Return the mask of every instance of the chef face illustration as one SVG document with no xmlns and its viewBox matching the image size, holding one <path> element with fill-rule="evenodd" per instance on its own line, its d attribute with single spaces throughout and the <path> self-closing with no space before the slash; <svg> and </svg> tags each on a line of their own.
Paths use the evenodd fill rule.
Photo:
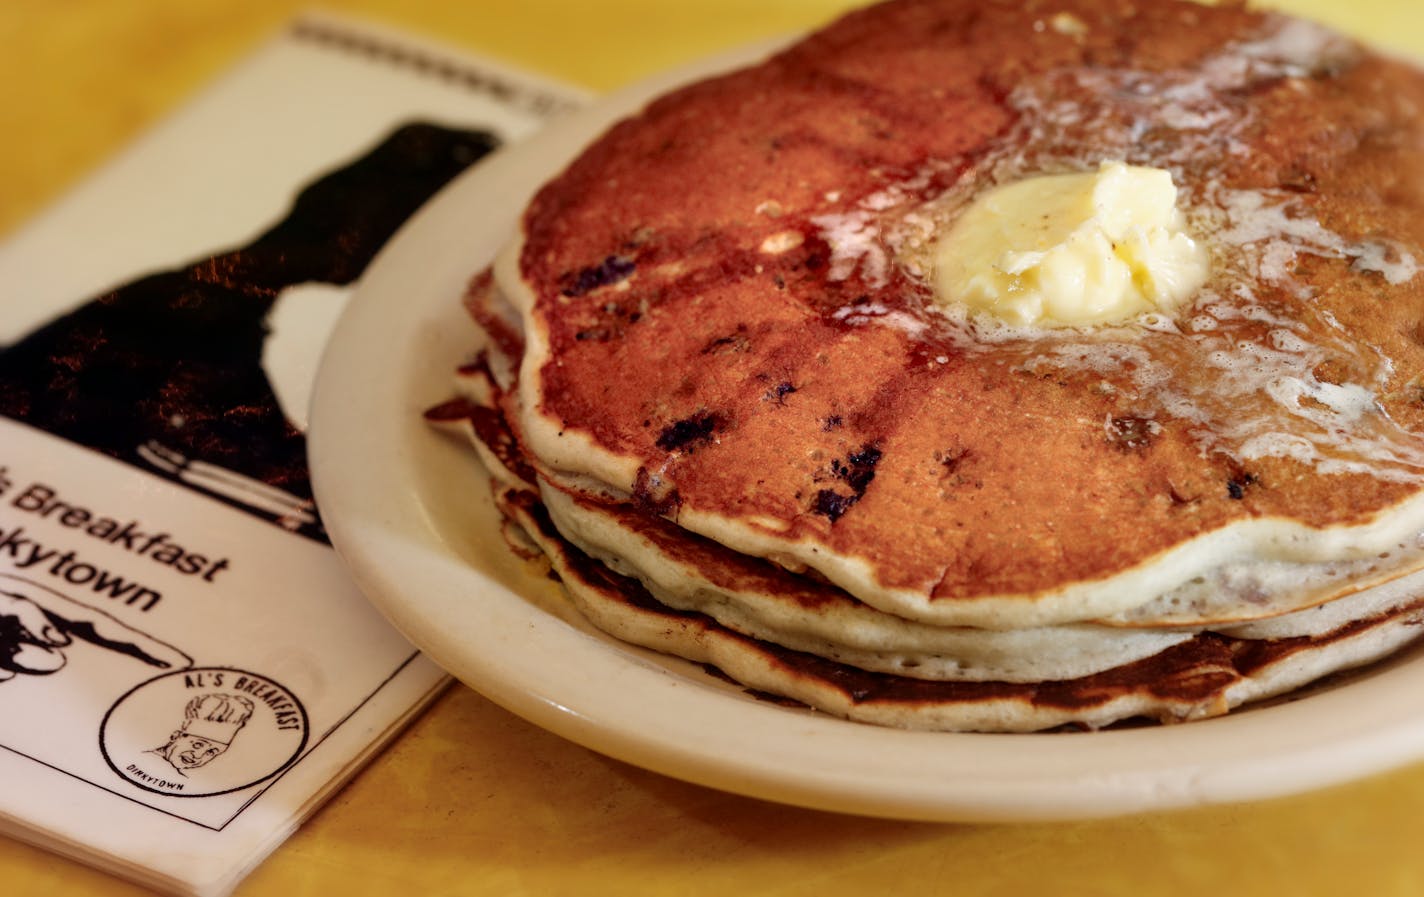
<svg viewBox="0 0 1424 897">
<path fill-rule="evenodd" d="M 306 747 L 309 725 L 305 709 L 295 694 L 267 676 L 229 667 L 190 667 L 159 675 L 132 688 L 110 708 L 99 727 L 99 743 L 105 761 L 117 775 L 140 789 L 179 798 L 204 798 L 243 790 L 273 778 L 291 765 Z M 168 733 L 166 741 L 155 736 Z"/>
<path fill-rule="evenodd" d="M 254 706 L 251 700 L 239 695 L 211 693 L 192 698 L 185 707 L 185 718 L 181 726 L 170 735 L 168 742 L 152 751 L 165 759 L 178 773 L 186 775 L 186 771 L 204 766 L 225 752 L 252 714 Z"/>
</svg>

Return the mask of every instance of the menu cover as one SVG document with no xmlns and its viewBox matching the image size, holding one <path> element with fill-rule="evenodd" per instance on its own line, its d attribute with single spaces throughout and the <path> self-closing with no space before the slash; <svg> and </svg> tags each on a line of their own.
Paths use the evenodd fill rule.
<svg viewBox="0 0 1424 897">
<path fill-rule="evenodd" d="M 304 436 L 308 395 L 323 341 L 366 266 L 407 217 L 460 172 L 584 99 L 574 89 L 368 24 L 310 15 L 297 22 L 0 247 L 0 781 L 0 832 L 68 854 L 166 891 L 202 895 L 226 893 L 435 694 L 447 679 L 363 601 L 330 546 L 308 480 Z"/>
</svg>

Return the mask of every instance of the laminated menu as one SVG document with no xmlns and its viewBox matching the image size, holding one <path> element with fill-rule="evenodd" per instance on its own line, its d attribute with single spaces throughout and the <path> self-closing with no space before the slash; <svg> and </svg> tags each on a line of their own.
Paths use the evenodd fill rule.
<svg viewBox="0 0 1424 897">
<path fill-rule="evenodd" d="M 324 338 L 381 246 L 431 196 L 478 161 L 582 101 L 578 91 L 439 46 L 345 19 L 311 15 L 297 22 L 0 247 L 0 781 L 0 830 L 167 891 L 211 896 L 227 891 L 438 692 L 447 678 L 363 601 L 331 547 L 311 491 L 305 452 L 306 404 Z"/>
</svg>

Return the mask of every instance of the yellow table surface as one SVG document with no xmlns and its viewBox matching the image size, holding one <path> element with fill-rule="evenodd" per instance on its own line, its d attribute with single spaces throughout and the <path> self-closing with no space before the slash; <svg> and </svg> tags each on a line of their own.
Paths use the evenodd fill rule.
<svg viewBox="0 0 1424 897">
<path fill-rule="evenodd" d="M 1424 764 L 1315 793 L 1264 802 L 1086 822 L 1019 825 L 924 824 L 862 819 L 780 806 L 700 788 L 607 759 L 529 725 L 462 687 L 453 688 L 238 888 L 239 897 L 322 895 L 779 895 L 895 894 L 927 891 L 968 895 L 1423 895 Z M 4 0 L 0 6 L 0 236 L 16 227 L 311 4 L 299 0 Z M 600 90 L 748 40 L 809 27 L 854 4 L 840 0 L 445 0 L 331 0 L 324 4 Z M 21 843 L 0 839 L 0 894 L 131 895 L 144 890 Z M 1321 18 L 1396 50 L 1424 56 L 1424 3 L 1414 0 L 1279 0 L 1279 6 Z"/>
</svg>

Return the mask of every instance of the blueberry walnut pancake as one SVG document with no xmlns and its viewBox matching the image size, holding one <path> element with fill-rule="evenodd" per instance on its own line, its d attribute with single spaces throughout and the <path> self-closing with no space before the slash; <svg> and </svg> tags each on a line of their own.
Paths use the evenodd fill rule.
<svg viewBox="0 0 1424 897">
<path fill-rule="evenodd" d="M 611 128 L 540 190 L 494 269 L 476 276 L 464 301 L 484 338 L 478 359 L 458 372 L 459 396 L 428 417 L 469 437 L 493 475 L 497 501 L 595 625 L 622 639 L 715 666 L 742 684 L 856 720 L 915 728 L 1009 731 L 1214 716 L 1402 649 L 1424 622 L 1424 194 L 1424 74 L 1320 27 L 1280 15 L 1169 0 L 904 0 L 857 11 L 757 66 L 679 89 Z"/>
</svg>

